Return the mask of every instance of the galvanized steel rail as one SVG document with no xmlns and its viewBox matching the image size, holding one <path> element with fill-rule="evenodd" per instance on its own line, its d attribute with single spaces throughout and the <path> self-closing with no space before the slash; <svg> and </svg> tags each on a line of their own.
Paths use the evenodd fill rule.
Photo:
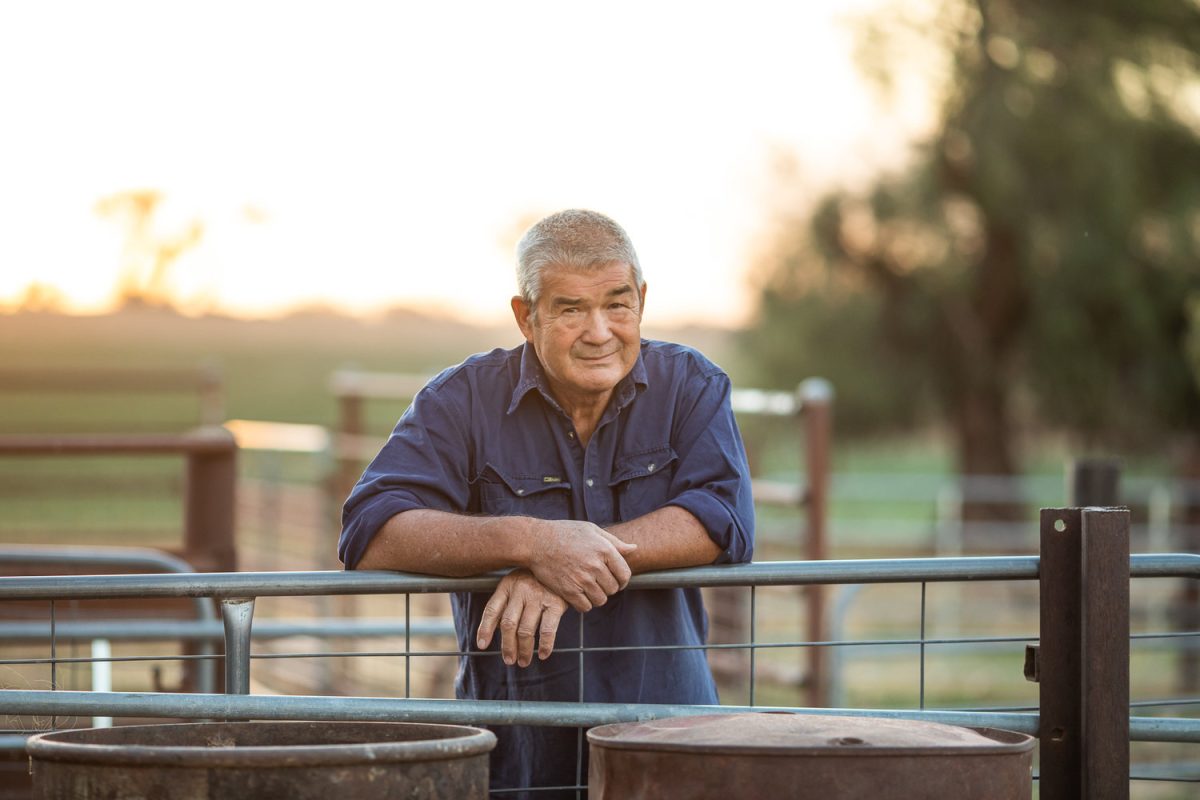
<svg viewBox="0 0 1200 800">
<path fill-rule="evenodd" d="M 149 717 L 192 719 L 228 718 L 278 720 L 405 721 L 431 723 L 505 725 L 515 724 L 578 727 L 716 713 L 776 712 L 920 720 L 960 726 L 993 727 L 1037 735 L 1038 715 L 1033 713 L 900 709 L 820 709 L 788 707 L 555 702 L 475 701 L 400 698 L 163 693 L 109 693 L 38 690 L 5 690 L 0 693 L 4 713 L 11 715 Z M 1129 738 L 1134 741 L 1200 743 L 1200 720 L 1187 718 L 1131 717 Z"/>
<path fill-rule="evenodd" d="M 301 571 L 297 572 L 261 572 L 72 576 L 68 582 L 60 577 L 0 577 L 0 600 L 102 599 L 160 597 L 198 597 L 229 598 L 364 594 L 409 594 L 488 591 L 494 589 L 504 572 L 466 578 L 453 578 L 385 571 Z M 776 562 L 709 566 L 634 575 L 629 584 L 630 589 L 720 586 L 756 586 L 1031 580 L 1039 577 L 1039 559 L 1033 556 L 837 560 Z M 1200 554 L 1178 554 L 1131 555 L 1130 578 L 1173 577 L 1200 578 Z"/>
<path fill-rule="evenodd" d="M 500 571 L 464 579 L 385 571 L 303 571 L 299 572 L 249 572 L 178 575 L 105 575 L 72 577 L 69 582 L 53 577 L 0 577 L 0 600 L 101 599 L 140 597 L 200 597 L 229 598 L 361 594 L 407 594 L 490 591 L 506 573 Z M 1038 578 L 1038 558 L 1033 556 L 1006 557 L 878 559 L 775 562 L 711 566 L 646 573 L 632 577 L 628 589 L 720 586 L 762 586 L 863 583 L 896 583 L 994 580 L 1030 580 Z M 1168 575 L 1200 575 L 1200 554 L 1158 557 L 1144 566 L 1135 561 L 1135 570 L 1149 568 Z"/>
</svg>

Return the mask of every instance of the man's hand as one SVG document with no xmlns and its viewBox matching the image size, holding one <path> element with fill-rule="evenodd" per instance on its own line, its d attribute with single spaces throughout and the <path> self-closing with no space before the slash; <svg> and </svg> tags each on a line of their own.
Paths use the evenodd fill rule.
<svg viewBox="0 0 1200 800">
<path fill-rule="evenodd" d="M 591 522 L 566 520 L 540 521 L 544 527 L 532 543 L 532 553 L 528 565 L 530 572 L 543 585 L 578 611 L 586 612 L 597 606 L 604 605 L 608 597 L 626 586 L 631 576 L 631 571 L 625 559 L 638 546 L 623 541 Z"/>
<path fill-rule="evenodd" d="M 498 624 L 501 632 L 501 651 L 504 664 L 525 667 L 531 664 L 535 632 L 538 637 L 538 656 L 541 661 L 551 656 L 559 623 L 568 605 L 562 598 L 550 591 L 527 570 L 517 568 L 502 578 L 496 590 L 485 606 L 477 634 L 477 645 L 481 650 L 489 647 Z"/>
</svg>

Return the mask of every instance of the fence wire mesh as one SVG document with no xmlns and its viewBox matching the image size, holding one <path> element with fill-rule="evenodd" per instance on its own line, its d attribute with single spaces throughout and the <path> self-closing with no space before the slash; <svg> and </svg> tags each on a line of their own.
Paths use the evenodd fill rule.
<svg viewBox="0 0 1200 800">
<path fill-rule="evenodd" d="M 18 623 L 6 620 L 0 671 L 6 676 L 0 702 L 9 748 L 18 748 L 29 731 L 85 726 L 111 717 L 123 721 L 148 717 L 379 720 L 546 724 L 578 728 L 577 785 L 542 789 L 585 791 L 582 730 L 594 724 L 714 710 L 710 707 L 656 707 L 586 703 L 532 704 L 452 700 L 450 680 L 460 657 L 499 658 L 497 651 L 459 650 L 446 619 L 413 616 L 413 607 L 453 590 L 487 591 L 498 578 L 448 579 L 390 573 L 297 572 L 1 578 L 0 606 L 41 604 L 45 619 Z M 1025 646 L 1038 642 L 1037 558 L 1011 557 L 759 563 L 636 576 L 629 590 L 681 586 L 717 587 L 743 595 L 744 639 L 693 646 L 706 650 L 720 677 L 723 710 L 769 709 L 802 712 L 804 652 L 813 647 L 832 652 L 838 712 L 905 716 L 1037 733 L 1037 687 L 1021 677 Z M 162 671 L 199 663 L 219 665 L 220 656 L 180 652 L 179 639 L 217 643 L 226 635 L 209 619 L 182 620 L 174 631 L 159 620 L 115 619 L 76 621 L 74 610 L 87 603 L 132 597 L 211 597 L 223 602 L 257 597 L 259 607 L 305 599 L 380 601 L 392 616 L 366 620 L 261 617 L 247 632 L 244 666 L 249 694 L 242 696 L 143 692 L 162 687 Z M 1200 742 L 1200 697 L 1173 694 L 1171 662 L 1200 641 L 1200 632 L 1153 629 L 1160 616 L 1139 601 L 1133 605 L 1141 626 L 1131 635 L 1132 791 L 1138 797 L 1188 796 L 1200 778 L 1194 747 Z M 801 587 L 821 583 L 838 590 L 830 638 L 815 642 L 802 637 Z M 1195 580 L 1200 574 L 1200 556 L 1133 556 L 1133 577 Z M 388 688 L 378 697 L 339 697 L 310 691 L 325 684 L 344 689 L 343 680 Z M 580 641 L 556 649 L 579 656 L 581 691 L 587 653 L 624 649 L 587 642 L 584 625 Z M 106 665 L 112 672 L 111 691 L 89 691 Z M 95 650 L 99 641 L 111 643 L 111 653 Z M 1136 580 L 1136 588 L 1161 581 Z M 729 668 L 730 656 L 745 669 Z"/>
</svg>

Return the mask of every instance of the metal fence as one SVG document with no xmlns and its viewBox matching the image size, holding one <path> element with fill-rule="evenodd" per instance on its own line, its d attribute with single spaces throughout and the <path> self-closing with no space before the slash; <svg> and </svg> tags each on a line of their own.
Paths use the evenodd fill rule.
<svg viewBox="0 0 1200 800">
<path fill-rule="evenodd" d="M 749 641 L 705 646 L 708 650 L 738 649 L 748 653 L 749 703 L 719 707 L 719 711 L 778 710 L 811 713 L 818 709 L 764 705 L 757 691 L 758 660 L 774 650 L 888 648 L 910 653 L 918 665 L 915 705 L 905 708 L 838 708 L 833 713 L 922 719 L 952 724 L 1003 728 L 1040 736 L 1040 795 L 1045 798 L 1083 796 L 1080 786 L 1103 784 L 1192 786 L 1200 780 L 1200 772 L 1185 752 L 1166 763 L 1129 766 L 1129 742 L 1200 744 L 1200 718 L 1142 716 L 1155 708 L 1198 708 L 1200 698 L 1169 698 L 1129 703 L 1130 645 L 1200 638 L 1200 631 L 1129 633 L 1129 579 L 1200 579 L 1200 555 L 1128 555 L 1128 514 L 1122 511 L 1065 509 L 1043 512 L 1041 557 L 1024 556 L 755 563 L 635 575 L 628 590 L 715 586 L 749 586 Z M 0 693 L 0 714 L 64 721 L 71 716 L 408 721 L 548 725 L 581 728 L 615 722 L 714 712 L 712 707 L 589 703 L 531 703 L 410 698 L 409 669 L 417 659 L 442 656 L 500 657 L 496 652 L 421 649 L 412 640 L 428 632 L 407 616 L 401 630 L 403 646 L 373 651 L 265 653 L 251 651 L 255 598 L 351 595 L 398 595 L 407 602 L 412 595 L 493 589 L 499 575 L 454 579 L 383 572 L 292 572 L 0 578 L 0 601 L 63 603 L 82 599 L 212 597 L 223 607 L 227 695 L 10 689 Z M 920 628 L 911 635 L 872 639 L 767 641 L 759 633 L 765 621 L 757 597 L 772 587 L 909 584 L 918 590 Z M 250 695 L 252 664 L 268 659 L 361 657 L 370 655 L 392 659 L 404 669 L 405 698 Z M 1039 702 L 1029 707 L 936 708 L 926 702 L 927 670 L 939 651 L 990 644 L 1015 655 L 1012 680 L 1022 682 L 1020 663 L 1039 684 Z M 1023 635 L 938 637 L 927 635 L 927 590 L 937 585 L 1032 584 L 1039 591 L 1038 618 Z M 97 664 L 97 658 L 60 658 L 54 647 L 65 632 L 44 630 L 49 656 L 3 659 L 3 666 L 57 668 L 75 661 Z M 557 648 L 578 655 L 605 649 L 592 642 Z M 580 766 L 577 785 L 566 788 L 583 790 L 586 780 Z"/>
</svg>

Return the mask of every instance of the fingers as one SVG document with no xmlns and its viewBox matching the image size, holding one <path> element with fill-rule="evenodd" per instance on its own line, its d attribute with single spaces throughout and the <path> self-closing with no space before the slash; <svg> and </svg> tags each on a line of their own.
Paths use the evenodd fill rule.
<svg viewBox="0 0 1200 800">
<path fill-rule="evenodd" d="M 549 587 L 577 611 L 585 613 L 606 603 L 609 596 L 624 587 L 613 574 L 614 570 L 605 563 L 593 573 L 584 572 L 568 575 L 551 570 L 540 570 L 535 572 L 535 577 Z M 615 560 L 623 564 L 623 560 L 618 557 Z M 628 568 L 626 564 L 624 569 L 628 574 Z M 628 576 L 623 580 L 628 581 Z"/>
<path fill-rule="evenodd" d="M 572 608 L 581 613 L 585 613 L 591 610 L 595 606 L 588 597 L 590 596 L 581 589 L 577 588 L 562 594 L 563 598 Z"/>
<path fill-rule="evenodd" d="M 616 551 L 616 555 L 608 558 L 606 563 L 612 575 L 618 583 L 618 589 L 623 589 L 628 583 L 632 574 L 628 564 L 624 557 L 637 549 L 637 544 L 624 542 L 607 531 L 602 531 Z"/>
<path fill-rule="evenodd" d="M 517 662 L 518 647 L 517 634 L 524 609 L 524 602 L 517 598 L 513 598 L 505 608 L 500 620 L 501 642 L 501 653 L 503 662 L 507 665 L 512 665 Z"/>
<path fill-rule="evenodd" d="M 509 600 L 508 581 L 503 579 L 486 605 L 481 616 L 481 621 L 477 633 L 477 647 L 482 650 L 488 648 L 492 640 L 496 627 Z"/>
<path fill-rule="evenodd" d="M 623 553 L 636 551 L 636 545 L 625 542 L 592 523 L 571 521 L 561 522 L 549 540 L 554 543 L 541 552 L 531 568 L 535 577 L 578 611 L 584 613 L 607 602 L 608 597 L 624 588 L 632 575 Z"/>
<path fill-rule="evenodd" d="M 529 602 L 525 605 L 516 629 L 516 648 L 517 664 L 521 667 L 526 667 L 531 664 L 535 637 L 538 632 L 542 613 L 542 607 L 540 603 Z"/>
<path fill-rule="evenodd" d="M 617 578 L 610 569 L 604 569 L 596 578 L 598 586 L 604 593 L 606 598 L 614 594 L 623 587 Z"/>
<path fill-rule="evenodd" d="M 539 632 L 539 642 L 538 655 L 540 660 L 545 660 L 552 654 L 558 629 L 564 610 L 562 605 L 551 604 L 543 607 Z"/>
<path fill-rule="evenodd" d="M 609 594 L 598 582 L 600 576 L 596 576 L 596 580 L 586 585 L 584 590 L 593 607 L 603 606 L 607 601 Z"/>
<path fill-rule="evenodd" d="M 558 627 L 568 604 L 527 572 L 512 572 L 502 580 L 485 607 L 477 635 L 477 645 L 485 650 L 491 642 L 496 629 L 499 628 L 501 657 L 505 664 L 526 667 L 532 662 L 536 636 L 538 657 L 544 660 L 552 654 Z"/>
</svg>

